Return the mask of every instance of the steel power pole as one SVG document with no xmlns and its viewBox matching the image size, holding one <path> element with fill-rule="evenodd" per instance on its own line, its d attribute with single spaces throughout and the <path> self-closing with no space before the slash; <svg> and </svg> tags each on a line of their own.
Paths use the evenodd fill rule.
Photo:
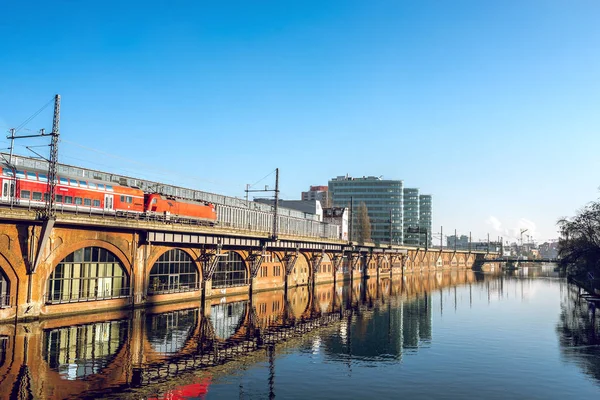
<svg viewBox="0 0 600 400">
<path fill-rule="evenodd" d="M 54 219 L 56 215 L 55 204 L 56 187 L 57 177 L 58 151 L 59 128 L 60 120 L 60 95 L 56 94 L 55 99 L 53 121 L 51 136 L 50 153 L 48 173 L 47 191 L 48 195 L 46 201 L 45 216 L 44 214 L 45 219 Z"/>
<path fill-rule="evenodd" d="M 274 192 L 273 222 L 272 227 L 272 239 L 277 241 L 278 235 L 278 212 L 279 190 L 279 168 L 275 168 L 276 175 L 275 186 L 275 190 L 270 190 L 266 185 L 264 190 L 250 190 L 251 185 L 247 184 L 245 189 L 246 195 L 246 199 L 248 202 L 248 196 L 249 192 Z"/>
<path fill-rule="evenodd" d="M 273 224 L 273 240 L 277 240 L 278 234 L 278 211 L 279 189 L 279 170 L 277 167 L 276 170 L 275 193 L 274 211 Z"/>
</svg>

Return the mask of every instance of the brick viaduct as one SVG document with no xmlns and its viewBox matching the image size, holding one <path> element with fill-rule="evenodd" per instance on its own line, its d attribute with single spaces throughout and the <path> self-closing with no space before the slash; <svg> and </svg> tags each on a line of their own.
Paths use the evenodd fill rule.
<svg viewBox="0 0 600 400">
<path fill-rule="evenodd" d="M 21 210 L 0 210 L 0 268 L 3 275 L 4 297 L 0 311 L 0 321 L 20 321 L 84 313 L 154 306 L 159 304 L 255 293 L 263 291 L 374 277 L 389 277 L 417 272 L 470 269 L 475 262 L 496 255 L 474 252 L 415 248 L 395 246 L 358 245 L 345 242 L 297 237 L 282 237 L 275 241 L 246 232 L 235 231 L 214 227 L 194 227 L 96 217 L 87 215 L 59 215 L 46 243 L 40 249 L 41 225 L 32 212 Z M 111 292 L 111 296 L 83 295 L 78 282 L 79 294 L 69 292 L 68 297 L 53 298 L 48 281 L 58 265 L 75 252 L 90 248 L 103 249 L 114 257 L 123 270 L 125 284 L 119 293 Z M 150 279 L 151 270 L 161 256 L 174 249 L 181 250 L 197 274 L 195 285 L 188 285 L 185 290 L 160 290 L 151 290 L 157 278 Z M 227 266 L 223 263 L 226 258 L 237 258 L 244 269 L 239 274 L 240 279 L 229 285 L 213 285 L 213 276 Z M 103 279 L 95 278 L 95 285 Z"/>
</svg>

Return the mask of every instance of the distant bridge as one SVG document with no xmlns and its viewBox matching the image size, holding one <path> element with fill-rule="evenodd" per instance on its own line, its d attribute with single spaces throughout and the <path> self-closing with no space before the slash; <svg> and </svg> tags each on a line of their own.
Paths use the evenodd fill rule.
<svg viewBox="0 0 600 400">
<path fill-rule="evenodd" d="M 512 262 L 534 263 L 556 263 L 559 261 L 558 258 L 543 258 L 529 259 L 525 259 L 517 257 L 502 257 L 498 258 L 489 260 L 486 260 L 486 262 L 509 262 L 514 263 Z"/>
</svg>

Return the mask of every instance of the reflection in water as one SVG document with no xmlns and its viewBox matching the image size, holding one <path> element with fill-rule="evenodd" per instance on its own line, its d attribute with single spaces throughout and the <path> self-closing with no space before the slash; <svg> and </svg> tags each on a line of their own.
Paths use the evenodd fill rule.
<svg viewBox="0 0 600 400">
<path fill-rule="evenodd" d="M 341 322 L 339 329 L 339 334 L 327 337 L 324 342 L 325 352 L 331 360 L 340 360 L 349 358 L 376 361 L 401 360 L 403 349 L 417 349 L 431 342 L 431 303 L 427 294 L 425 297 L 416 298 L 405 302 L 387 303 L 387 306 L 371 311 L 355 313 L 352 318 Z"/>
<path fill-rule="evenodd" d="M 195 309 L 180 310 L 159 314 L 155 314 L 147 316 L 146 321 L 148 340 L 155 351 L 159 353 L 168 354 L 174 354 L 181 350 L 192 335 L 197 325 L 198 319 L 199 311 L 196 307 Z"/>
<path fill-rule="evenodd" d="M 45 342 L 43 357 L 50 367 L 60 373 L 63 378 L 70 380 L 78 379 L 100 372 L 111 360 L 125 341 L 129 324 L 129 320 L 111 321 L 48 330 L 44 332 Z"/>
<path fill-rule="evenodd" d="M 6 353 L 9 340 L 9 336 L 0 336 L 0 367 L 2 367 L 6 361 Z"/>
<path fill-rule="evenodd" d="M 66 326 L 73 320 L 52 321 L 52 328 L 35 331 L 35 325 L 23 324 L 12 330 L 0 328 L 0 393 L 13 393 L 16 398 L 127 398 L 164 399 L 209 397 L 292 398 L 296 397 L 349 398 L 445 397 L 466 398 L 485 393 L 487 398 L 542 398 L 567 395 L 576 398 L 587 396 L 600 386 L 586 386 L 578 380 L 566 392 L 555 385 L 562 373 L 563 363 L 552 364 L 551 351 L 557 344 L 555 331 L 545 335 L 531 321 L 550 318 L 558 333 L 562 359 L 579 366 L 584 373 L 600 382 L 600 316 L 594 318 L 587 303 L 578 299 L 576 289 L 542 271 L 532 276 L 531 271 L 506 275 L 474 274 L 469 271 L 451 271 L 390 277 L 309 287 L 292 288 L 287 291 L 261 292 L 241 301 L 180 304 L 178 310 L 155 314 L 142 310 L 123 315 L 125 319 Z M 557 304 L 560 296 L 560 309 L 550 307 L 552 299 Z M 531 385 L 532 380 L 542 380 L 549 376 L 543 384 Z M 539 359 L 535 368 L 524 368 Z M 486 392 L 497 386 L 500 392 Z"/>
<path fill-rule="evenodd" d="M 239 301 L 234 303 L 225 303 L 211 306 L 210 317 L 213 324 L 215 334 L 217 338 L 223 339 L 227 339 L 234 335 L 244 323 L 248 301 Z"/>
<path fill-rule="evenodd" d="M 565 284 L 560 287 L 562 296 L 560 318 L 557 328 L 561 346 L 561 352 L 564 358 L 575 363 L 587 374 L 598 381 L 600 381 L 600 316 L 596 309 L 595 303 L 589 303 L 578 296 L 578 290 L 575 286 Z"/>
</svg>

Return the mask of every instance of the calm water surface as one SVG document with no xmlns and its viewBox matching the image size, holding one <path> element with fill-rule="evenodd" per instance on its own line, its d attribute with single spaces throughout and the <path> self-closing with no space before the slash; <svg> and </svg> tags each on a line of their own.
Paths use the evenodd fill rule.
<svg viewBox="0 0 600 400">
<path fill-rule="evenodd" d="M 74 351 L 66 341 L 73 339 L 78 347 L 88 336 L 65 334 L 74 328 L 60 327 L 44 330 L 40 364 L 47 365 L 48 374 L 58 374 L 64 385 L 85 383 L 86 392 L 70 392 L 71 397 L 176 399 L 181 398 L 279 398 L 283 399 L 384 398 L 447 399 L 479 398 L 494 399 L 519 398 L 529 399 L 600 398 L 600 314 L 594 317 L 586 302 L 578 300 L 577 290 L 553 274 L 551 266 L 526 269 L 513 276 L 452 272 L 400 277 L 394 281 L 384 279 L 341 285 L 320 285 L 314 290 L 299 288 L 288 293 L 276 292 L 254 295 L 252 299 L 212 301 L 209 305 L 153 313 L 146 311 L 125 319 L 79 326 L 76 332 L 105 330 L 91 337 L 105 338 L 107 345 L 97 348 L 102 341 L 94 340 L 87 353 Z"/>
</svg>

